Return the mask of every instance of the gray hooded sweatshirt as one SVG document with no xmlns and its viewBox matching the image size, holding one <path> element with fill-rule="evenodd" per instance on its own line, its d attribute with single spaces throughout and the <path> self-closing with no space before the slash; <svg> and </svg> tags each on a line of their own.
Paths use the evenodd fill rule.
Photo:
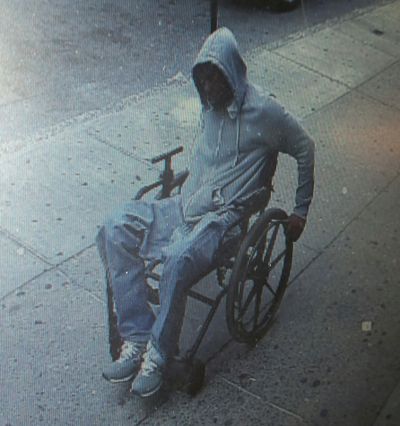
<svg viewBox="0 0 400 426">
<path fill-rule="evenodd" d="M 247 80 L 245 63 L 239 53 L 237 43 L 231 31 L 226 28 L 221 28 L 208 37 L 199 53 L 193 69 L 197 64 L 211 62 L 223 72 L 234 93 L 234 99 L 230 106 L 223 110 L 215 110 L 202 99 L 202 132 L 195 147 L 190 167 L 190 174 L 182 189 L 183 214 L 186 222 L 195 222 L 202 218 L 207 212 L 223 210 L 229 208 L 255 190 L 265 186 L 274 173 L 276 156 L 281 152 L 288 154 L 296 159 L 298 167 L 298 185 L 296 193 L 294 213 L 302 218 L 306 218 L 313 193 L 314 181 L 314 143 L 294 117 L 284 110 L 282 106 L 271 97 L 266 95 Z"/>
</svg>

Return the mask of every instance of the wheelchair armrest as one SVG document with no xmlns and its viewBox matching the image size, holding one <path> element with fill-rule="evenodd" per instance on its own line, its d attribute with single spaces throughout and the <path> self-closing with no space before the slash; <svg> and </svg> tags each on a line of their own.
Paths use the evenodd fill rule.
<svg viewBox="0 0 400 426">
<path fill-rule="evenodd" d="M 271 193 L 271 188 L 263 187 L 252 192 L 247 196 L 243 198 L 239 199 L 234 202 L 235 207 L 241 209 L 246 216 L 250 216 L 258 212 L 266 207 L 269 201 Z"/>
<path fill-rule="evenodd" d="M 268 186 L 263 187 L 255 190 L 245 197 L 235 200 L 232 204 L 240 211 L 240 215 L 226 230 L 220 242 L 220 247 L 217 251 L 221 251 L 221 247 L 224 245 L 224 241 L 228 238 L 229 234 L 233 234 L 236 227 L 239 227 L 239 232 L 242 238 L 247 230 L 249 220 L 251 216 L 264 210 L 267 206 L 270 199 L 272 187 Z"/>
</svg>

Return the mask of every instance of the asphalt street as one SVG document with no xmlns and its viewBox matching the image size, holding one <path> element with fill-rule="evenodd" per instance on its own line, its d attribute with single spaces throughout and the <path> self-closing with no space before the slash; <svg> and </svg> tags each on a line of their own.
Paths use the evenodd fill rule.
<svg viewBox="0 0 400 426">
<path fill-rule="evenodd" d="M 268 335 L 253 348 L 233 342 L 228 335 L 222 306 L 198 355 L 207 363 L 206 387 L 194 399 L 176 391 L 160 407 L 128 395 L 129 385 L 111 385 L 101 378 L 101 366 L 108 360 L 104 275 L 93 239 L 101 222 L 119 205 L 132 198 L 136 190 L 157 178 L 159 170 L 148 158 L 181 144 L 186 149 L 175 164 L 182 168 L 191 149 L 200 105 L 188 75 L 191 63 L 208 29 L 207 2 L 156 1 L 148 5 L 148 15 L 162 32 L 149 31 L 139 11 L 147 2 L 124 3 L 68 2 L 2 2 L 0 50 L 1 59 L 0 194 L 0 425 L 261 425 L 398 426 L 400 422 L 399 302 L 400 164 L 399 130 L 400 126 L 400 1 L 337 1 L 305 2 L 307 21 L 301 8 L 286 15 L 271 15 L 267 9 L 249 9 L 223 1 L 220 21 L 234 28 L 244 52 L 251 80 L 263 86 L 299 118 L 316 141 L 316 191 L 305 234 L 295 247 L 290 285 L 275 323 Z M 291 158 L 280 157 L 271 206 L 292 210 L 296 176 Z M 181 343 L 183 348 L 188 345 L 205 312 L 193 303 L 188 306 Z M 199 283 L 205 292 L 212 292 L 216 282 L 212 275 Z M 268 22 L 268 34 L 260 23 Z"/>
</svg>

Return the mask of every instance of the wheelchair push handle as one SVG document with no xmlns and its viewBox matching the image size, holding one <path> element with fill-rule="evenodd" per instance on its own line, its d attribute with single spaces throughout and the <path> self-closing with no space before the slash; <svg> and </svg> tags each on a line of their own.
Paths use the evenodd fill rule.
<svg viewBox="0 0 400 426">
<path fill-rule="evenodd" d="M 177 154 L 183 152 L 183 146 L 179 146 L 179 147 L 157 156 L 149 160 L 153 165 L 164 160 L 164 167 L 160 173 L 159 180 L 140 189 L 137 193 L 135 197 L 136 200 L 141 199 L 146 194 L 156 188 L 161 187 L 155 198 L 160 199 L 169 197 L 175 188 L 180 188 L 188 175 L 188 171 L 187 170 L 180 172 L 175 175 L 172 165 L 172 157 Z"/>
<path fill-rule="evenodd" d="M 164 198 L 169 197 L 174 186 L 174 180 L 175 176 L 172 167 L 172 157 L 177 154 L 183 152 L 183 146 L 180 146 L 172 150 L 157 156 L 151 159 L 152 165 L 159 162 L 164 161 L 164 167 L 163 171 L 161 171 L 160 175 L 161 185 L 161 189 L 160 198 Z"/>
<path fill-rule="evenodd" d="M 183 146 L 180 146 L 172 150 L 154 157 L 150 160 L 152 164 L 155 164 L 161 161 L 165 160 L 167 162 L 165 163 L 170 162 L 170 161 L 172 157 L 173 156 L 179 153 L 183 152 Z"/>
</svg>

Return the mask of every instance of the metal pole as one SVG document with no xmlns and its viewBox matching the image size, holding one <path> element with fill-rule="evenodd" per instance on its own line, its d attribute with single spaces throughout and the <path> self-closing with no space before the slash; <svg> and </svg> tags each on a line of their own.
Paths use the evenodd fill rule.
<svg viewBox="0 0 400 426">
<path fill-rule="evenodd" d="M 217 29 L 218 25 L 218 0 L 210 0 L 210 5 L 211 25 L 211 33 L 212 33 Z"/>
</svg>

